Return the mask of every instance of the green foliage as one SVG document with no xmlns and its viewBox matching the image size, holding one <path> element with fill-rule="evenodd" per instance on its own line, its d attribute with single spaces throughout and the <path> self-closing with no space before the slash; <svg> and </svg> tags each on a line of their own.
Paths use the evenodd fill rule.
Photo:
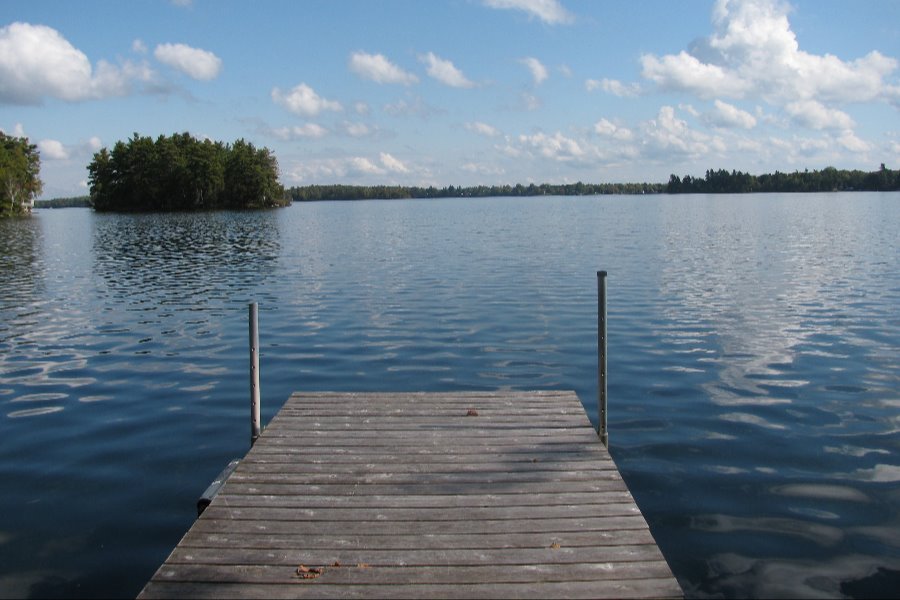
<svg viewBox="0 0 900 600">
<path fill-rule="evenodd" d="M 90 196 L 77 196 L 75 197 L 65 197 L 55 198 L 48 200 L 36 200 L 33 207 L 40 209 L 49 208 L 91 207 Z"/>
<path fill-rule="evenodd" d="M 456 187 L 450 186 L 441 188 L 429 187 L 322 185 L 314 185 L 288 188 L 288 194 L 295 201 L 332 200 L 392 199 L 463 197 L 538 196 L 547 195 L 563 196 L 609 194 L 651 194 L 665 192 L 665 184 L 632 183 L 587 184 L 579 182 L 574 184 L 564 184 L 518 185 Z"/>
<path fill-rule="evenodd" d="M 820 171 L 797 171 L 788 174 L 777 171 L 773 174 L 765 174 L 756 176 L 738 171 L 714 170 L 707 170 L 704 179 L 694 178 L 689 175 L 680 178 L 676 175 L 671 175 L 665 191 L 671 194 L 686 193 L 739 193 L 762 192 L 819 192 L 842 191 L 900 191 L 900 170 L 891 171 L 882 163 L 878 171 L 868 173 L 858 170 L 839 170 L 833 167 L 828 167 Z"/>
<path fill-rule="evenodd" d="M 39 176 L 40 168 L 40 157 L 36 145 L 30 144 L 27 138 L 11 137 L 0 131 L 0 217 L 13 216 L 28 214 L 31 210 L 35 197 L 41 193 L 43 184 Z"/>
<path fill-rule="evenodd" d="M 104 148 L 96 153 L 88 167 L 91 202 L 97 211 L 195 210 L 229 208 L 261 208 L 283 206 L 289 203 L 278 180 L 278 166 L 276 158 L 267 148 L 255 148 L 253 144 L 241 139 L 230 145 L 208 140 L 197 140 L 187 133 L 159 137 L 155 140 L 135 134 L 127 142 L 117 141 L 111 152 Z"/>
</svg>

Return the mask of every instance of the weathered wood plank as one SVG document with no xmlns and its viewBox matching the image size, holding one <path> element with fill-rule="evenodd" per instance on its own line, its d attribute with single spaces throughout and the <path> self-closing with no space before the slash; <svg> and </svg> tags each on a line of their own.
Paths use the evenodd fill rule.
<svg viewBox="0 0 900 600">
<path fill-rule="evenodd" d="M 313 392 L 292 395 L 204 512 L 142 592 L 141 597 L 314 597 L 479 598 L 678 597 L 682 593 L 620 475 L 572 392 L 364 393 Z M 299 565 L 326 567 L 315 579 L 300 579 L 296 572 Z"/>
<path fill-rule="evenodd" d="M 556 543 L 569 547 L 625 544 L 630 545 L 653 544 L 654 540 L 647 529 L 637 527 L 633 529 L 610 529 L 587 531 L 514 533 L 505 532 L 497 533 L 482 532 L 449 534 L 443 533 L 380 535 L 376 534 L 326 535 L 321 529 L 303 536 L 303 547 L 308 550 L 333 550 L 353 548 L 365 548 L 373 550 L 426 549 L 534 548 Z M 249 532 L 241 531 L 220 521 L 208 521 L 206 527 L 193 527 L 179 545 L 184 548 L 202 547 L 211 548 L 262 548 L 266 549 L 297 548 L 297 534 L 288 532 L 273 533 L 268 531 L 258 532 L 248 527 Z M 259 522 L 242 522 L 241 525 L 253 525 Z M 216 524 L 220 525 L 221 532 L 215 532 Z"/>
<path fill-rule="evenodd" d="M 449 600 L 475 600 L 487 598 L 519 598 L 527 600 L 594 599 L 681 598 L 683 593 L 673 577 L 640 579 L 596 579 L 588 581 L 560 581 L 520 583 L 497 582 L 471 584 L 461 580 L 451 585 L 332 585 L 311 580 L 301 580 L 287 585 L 273 585 L 241 583 L 171 583 L 152 581 L 141 595 L 145 598 L 221 598 L 226 600 L 240 598 L 270 598 L 274 600 L 301 598 L 342 599 L 395 598 L 399 600 L 429 598 L 441 598 Z"/>
<path fill-rule="evenodd" d="M 477 582 L 494 583 L 505 582 L 526 583 L 552 581 L 559 577 L 558 564 L 518 565 L 459 566 L 451 569 L 435 569 L 428 566 L 406 566 L 402 568 L 382 568 L 372 565 L 347 564 L 336 561 L 326 566 L 317 584 L 370 585 L 405 585 L 473 583 Z M 210 565 L 173 564 L 165 566 L 160 577 L 167 581 L 206 581 L 222 583 L 238 583 L 243 582 L 277 584 L 291 583 L 297 581 L 295 565 L 280 566 L 270 565 Z M 608 563 L 574 563 L 567 568 L 566 576 L 573 580 L 588 580 L 601 578 L 615 567 L 618 580 L 667 577 L 668 566 L 662 561 L 636 561 L 615 566 Z"/>
<path fill-rule="evenodd" d="M 350 536 L 369 535 L 390 535 L 473 534 L 482 533 L 486 535 L 524 532 L 535 533 L 563 533 L 583 531 L 602 532 L 620 530 L 646 529 L 646 521 L 639 515 L 559 519 L 498 520 L 429 522 L 404 522 L 401 530 L 395 522 L 370 521 L 366 522 L 274 521 L 225 519 L 214 520 L 205 516 L 193 525 L 198 531 L 226 531 L 280 534 L 295 534 L 301 536 L 321 534 Z"/>
</svg>

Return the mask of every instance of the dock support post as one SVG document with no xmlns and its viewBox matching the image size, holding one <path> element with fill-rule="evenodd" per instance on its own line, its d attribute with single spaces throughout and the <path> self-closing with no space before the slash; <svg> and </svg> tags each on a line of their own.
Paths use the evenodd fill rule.
<svg viewBox="0 0 900 600">
<path fill-rule="evenodd" d="M 251 448 L 259 436 L 261 430 L 260 423 L 260 395 L 259 372 L 259 345 L 258 322 L 258 304 L 255 302 L 249 304 L 249 333 L 250 355 L 250 397 L 251 419 Z"/>
<path fill-rule="evenodd" d="M 607 328 L 606 271 L 597 271 L 598 283 L 598 427 L 597 431 L 602 443 L 608 448 L 607 411 Z"/>
</svg>

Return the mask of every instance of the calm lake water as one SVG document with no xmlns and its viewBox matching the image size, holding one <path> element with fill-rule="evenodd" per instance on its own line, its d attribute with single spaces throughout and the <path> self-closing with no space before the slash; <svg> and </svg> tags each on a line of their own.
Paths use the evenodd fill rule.
<svg viewBox="0 0 900 600">
<path fill-rule="evenodd" d="M 263 417 L 265 423 L 294 390 L 398 390 L 573 389 L 596 420 L 596 270 L 608 270 L 610 438 L 612 453 L 688 597 L 894 596 L 900 582 L 900 193 L 806 195 L 604 197 L 314 203 L 265 212 L 101 216 L 85 209 L 42 210 L 29 219 L 0 221 L 0 596 L 135 596 L 195 519 L 195 499 L 228 461 L 248 449 L 247 303 L 260 302 Z"/>
</svg>

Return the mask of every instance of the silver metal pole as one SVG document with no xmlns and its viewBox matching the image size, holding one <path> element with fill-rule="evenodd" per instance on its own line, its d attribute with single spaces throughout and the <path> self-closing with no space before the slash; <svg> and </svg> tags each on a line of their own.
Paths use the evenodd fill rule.
<svg viewBox="0 0 900 600">
<path fill-rule="evenodd" d="M 607 424 L 607 313 L 606 286 L 607 271 L 597 271 L 598 281 L 598 430 L 598 434 L 604 446 L 609 447 Z"/>
<path fill-rule="evenodd" d="M 255 302 L 249 304 L 249 333 L 250 355 L 250 391 L 251 425 L 251 448 L 259 437 L 261 429 L 260 424 L 260 394 L 259 371 L 259 353 L 258 316 L 258 304 Z"/>
</svg>

